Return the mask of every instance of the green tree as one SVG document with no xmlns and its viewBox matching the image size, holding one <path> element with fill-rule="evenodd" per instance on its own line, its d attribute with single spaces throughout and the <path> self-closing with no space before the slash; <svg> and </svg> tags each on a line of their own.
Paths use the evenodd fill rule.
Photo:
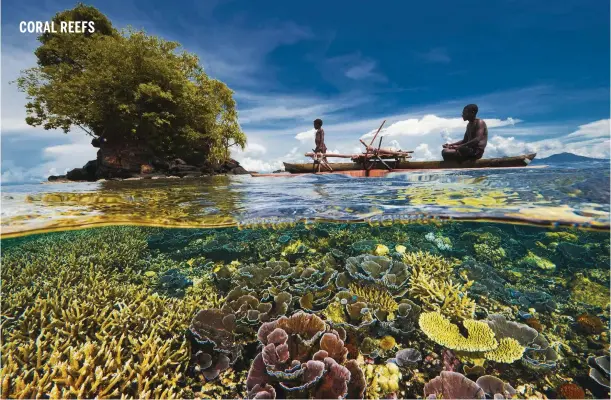
<svg viewBox="0 0 611 400">
<path fill-rule="evenodd" d="M 104 137 L 109 144 L 132 144 L 143 145 L 158 154 L 166 156 L 203 157 L 209 161 L 222 161 L 228 157 L 228 148 L 234 146 L 245 147 L 246 137 L 239 127 L 233 93 L 223 82 L 210 78 L 203 70 L 196 55 L 183 51 L 179 43 L 165 40 L 130 28 L 117 31 L 106 17 L 95 8 L 79 4 L 74 9 L 58 13 L 53 21 L 95 20 L 95 34 L 45 34 L 38 38 L 42 45 L 36 50 L 39 66 L 23 71 L 17 82 L 19 88 L 28 94 L 27 123 L 33 126 L 42 126 L 46 129 L 61 129 L 67 134 L 75 125 L 94 137 Z"/>
</svg>

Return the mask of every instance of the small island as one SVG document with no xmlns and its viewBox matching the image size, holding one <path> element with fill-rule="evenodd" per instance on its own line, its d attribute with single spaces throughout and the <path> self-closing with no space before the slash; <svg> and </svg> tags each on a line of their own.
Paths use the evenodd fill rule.
<svg viewBox="0 0 611 400">
<path fill-rule="evenodd" d="M 48 130 L 61 129 L 66 133 L 74 131 L 92 136 L 91 145 L 98 149 L 97 158 L 88 162 L 85 166 L 71 170 L 66 175 L 49 177 L 49 181 L 91 181 L 106 179 L 201 176 L 221 173 L 242 174 L 248 172 L 229 156 L 231 147 L 245 148 L 246 138 L 239 125 L 237 109 L 232 90 L 224 83 L 208 76 L 201 66 L 197 56 L 182 49 L 179 43 L 165 40 L 131 28 L 117 30 L 108 18 L 94 7 L 78 4 L 74 8 L 56 14 L 52 20 L 57 26 L 63 21 L 94 21 L 96 32 L 70 33 L 44 33 L 38 37 L 40 45 L 35 51 L 37 66 L 23 71 L 17 82 L 19 89 L 27 94 L 27 123 L 32 126 L 41 126 Z"/>
</svg>

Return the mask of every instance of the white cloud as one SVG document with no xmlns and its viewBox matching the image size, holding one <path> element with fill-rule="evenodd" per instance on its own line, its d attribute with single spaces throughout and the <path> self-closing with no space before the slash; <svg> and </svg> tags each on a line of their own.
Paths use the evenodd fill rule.
<svg viewBox="0 0 611 400">
<path fill-rule="evenodd" d="M 571 138 L 587 139 L 594 138 L 609 138 L 610 134 L 610 119 L 604 119 L 597 121 L 579 126 L 578 130 L 570 134 L 566 137 Z"/>
<path fill-rule="evenodd" d="M 424 144 L 421 144 L 416 147 L 412 156 L 414 161 L 419 161 L 432 160 L 436 158 L 429 149 L 428 145 L 426 143 L 422 143 Z"/>
</svg>

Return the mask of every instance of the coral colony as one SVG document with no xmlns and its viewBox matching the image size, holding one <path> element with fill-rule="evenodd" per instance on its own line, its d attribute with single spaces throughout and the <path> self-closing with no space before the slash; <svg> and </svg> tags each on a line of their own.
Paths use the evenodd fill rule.
<svg viewBox="0 0 611 400">
<path fill-rule="evenodd" d="M 432 223 L 373 227 L 360 224 L 296 224 L 278 229 L 177 229 L 108 227 L 3 240 L 2 370 L 1 387 L 4 398 L 322 398 L 326 399 L 399 398 L 604 398 L 609 394 L 609 236 L 603 233 L 490 224 Z"/>
</svg>

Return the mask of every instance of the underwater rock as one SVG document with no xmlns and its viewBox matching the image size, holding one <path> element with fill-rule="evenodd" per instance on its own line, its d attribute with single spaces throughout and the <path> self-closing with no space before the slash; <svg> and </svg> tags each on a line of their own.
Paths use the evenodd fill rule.
<svg viewBox="0 0 611 400">
<path fill-rule="evenodd" d="M 513 299 L 517 298 L 517 301 L 513 300 L 511 303 L 518 304 L 527 309 L 533 308 L 539 312 L 551 312 L 557 310 L 557 305 L 552 296 L 544 291 L 508 291 Z"/>
<path fill-rule="evenodd" d="M 407 290 L 406 287 L 409 281 L 409 272 L 408 268 L 405 264 L 383 256 L 378 256 L 366 254 L 355 257 L 348 258 L 345 266 L 346 272 L 339 274 L 336 280 L 336 287 L 344 289 L 348 289 L 351 283 L 356 283 L 367 282 L 385 287 L 393 296 L 403 296 Z"/>
<path fill-rule="evenodd" d="M 510 399 L 516 395 L 516 390 L 509 384 L 504 382 L 500 379 L 494 376 L 489 375 L 485 375 L 478 378 L 475 383 L 487 394 L 495 398 Z"/>
<path fill-rule="evenodd" d="M 604 387 L 608 389 L 610 388 L 610 356 L 601 356 L 597 357 L 588 357 L 588 364 L 590 367 L 589 375 L 595 382 Z"/>
<path fill-rule="evenodd" d="M 533 253 L 532 251 L 528 250 L 528 254 L 523 258 L 519 262 L 519 263 L 532 268 L 538 268 L 544 270 L 554 270 L 556 267 L 556 265 L 550 261 Z"/>
<path fill-rule="evenodd" d="M 474 382 L 457 372 L 443 371 L 436 377 L 424 385 L 424 396 L 428 399 L 436 399 L 440 398 L 447 399 L 484 399 L 485 395 L 483 389 Z"/>
</svg>

